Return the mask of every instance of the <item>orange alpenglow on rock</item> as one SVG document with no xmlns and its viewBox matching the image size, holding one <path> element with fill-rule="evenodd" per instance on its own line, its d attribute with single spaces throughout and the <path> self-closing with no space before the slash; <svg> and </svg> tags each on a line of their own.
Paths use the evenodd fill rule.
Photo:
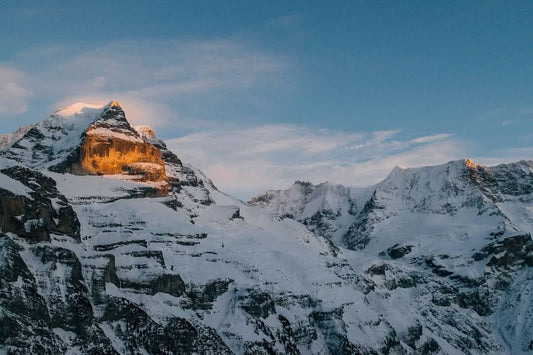
<svg viewBox="0 0 533 355">
<path fill-rule="evenodd" d="M 134 141 L 103 135 L 99 132 L 97 133 L 88 131 L 85 139 L 80 149 L 80 174 L 104 174 L 102 175 L 127 173 L 132 174 L 133 171 L 140 173 L 134 175 L 142 175 L 141 163 L 150 170 L 145 180 L 154 181 L 162 181 L 165 177 L 165 170 L 160 151 L 150 143 L 142 141 Z"/>
<path fill-rule="evenodd" d="M 76 155 L 70 159 L 69 165 L 65 170 L 70 173 L 84 175 L 102 175 L 121 174 L 134 175 L 138 181 L 162 182 L 167 180 L 165 172 L 165 165 L 162 159 L 160 150 L 136 131 L 126 119 L 123 111 L 118 102 L 114 101 L 105 106 L 100 117 L 91 124 L 87 130 Z"/>
<path fill-rule="evenodd" d="M 116 107 L 121 108 L 121 107 L 117 101 L 116 100 L 112 100 L 109 104 L 110 107 Z"/>
<path fill-rule="evenodd" d="M 465 165 L 468 167 L 473 168 L 477 167 L 477 165 L 472 159 L 468 158 L 467 160 L 466 158 Z"/>
</svg>

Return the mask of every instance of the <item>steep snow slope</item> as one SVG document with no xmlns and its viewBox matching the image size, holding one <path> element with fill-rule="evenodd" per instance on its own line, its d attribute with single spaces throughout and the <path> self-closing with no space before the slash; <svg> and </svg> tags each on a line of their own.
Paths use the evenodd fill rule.
<svg viewBox="0 0 533 355">
<path fill-rule="evenodd" d="M 0 350 L 36 353 L 299 353 L 527 353 L 531 346 L 531 237 L 522 229 L 530 224 L 530 165 L 471 175 L 463 162 L 450 163 L 449 175 L 447 166 L 413 171 L 398 170 L 377 187 L 357 190 L 326 184 L 316 187 L 300 183 L 279 201 L 284 203 L 273 212 L 243 203 L 220 192 L 199 170 L 183 163 L 145 126 L 133 132 L 102 109 L 78 107 L 39 123 L 0 155 Z M 132 180 L 126 175 L 74 175 L 48 169 L 62 164 L 82 143 L 85 131 L 97 122 L 113 132 L 125 127 L 131 136 L 158 149 L 164 162 L 168 190 L 164 196 L 155 192 L 153 183 Z M 404 215 L 425 228 L 391 224 L 400 223 Z M 341 245 L 352 241 L 363 250 L 348 250 Z M 449 183 L 452 189 L 439 197 L 443 183 Z M 308 228 L 289 217 L 310 221 Z M 354 233 L 364 222 L 368 232 Z M 272 199 L 257 199 L 267 207 Z M 410 238 L 407 230 L 417 231 Z M 467 181 L 476 181 L 473 189 Z"/>
<path fill-rule="evenodd" d="M 290 189 L 283 191 L 269 191 L 250 200 L 250 204 L 266 208 L 282 216 L 294 219 L 304 224 L 312 231 L 331 240 L 336 244 L 342 244 L 342 238 L 348 231 L 350 225 L 354 218 L 361 210 L 373 192 L 373 187 L 367 188 L 354 188 L 337 185 L 326 182 L 315 186 L 308 182 L 296 181 Z"/>
<path fill-rule="evenodd" d="M 478 242 L 484 236 L 510 234 L 520 232 L 530 233 L 532 229 L 531 203 L 533 199 L 533 161 L 524 161 L 487 168 L 476 164 L 469 160 L 459 160 L 438 166 L 409 169 L 396 167 L 383 182 L 367 188 L 353 188 L 325 183 L 318 185 L 297 181 L 288 191 L 269 191 L 250 200 L 250 204 L 260 206 L 283 216 L 295 219 L 306 225 L 313 231 L 336 242 L 342 242 L 350 249 L 363 249 L 376 255 L 385 250 L 381 248 L 411 240 L 425 251 L 429 247 L 447 248 L 435 244 L 431 237 L 445 234 L 452 239 L 467 235 Z M 465 246 L 445 240 L 448 247 L 460 250 Z"/>
<path fill-rule="evenodd" d="M 64 109 L 57 111 L 45 120 L 34 125 L 10 146 L 6 156 L 20 161 L 29 166 L 35 167 L 50 166 L 65 159 L 70 153 L 80 145 L 84 133 L 89 127 L 102 113 L 103 107 L 80 103 L 76 103 Z"/>
</svg>

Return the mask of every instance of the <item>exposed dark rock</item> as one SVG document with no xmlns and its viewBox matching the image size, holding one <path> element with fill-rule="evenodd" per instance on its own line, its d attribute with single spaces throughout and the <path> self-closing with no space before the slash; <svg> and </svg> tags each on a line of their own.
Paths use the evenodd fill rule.
<svg viewBox="0 0 533 355">
<path fill-rule="evenodd" d="M 408 245 L 404 246 L 400 246 L 397 244 L 387 250 L 388 255 L 393 259 L 396 259 L 401 258 L 406 255 L 410 253 L 413 247 L 414 246 Z"/>
<path fill-rule="evenodd" d="M 342 319 L 343 313 L 344 312 L 342 308 L 337 308 L 330 311 L 313 311 L 309 316 L 310 324 L 317 327 L 325 338 L 328 349 L 330 353 L 341 354 L 366 353 L 366 349 L 360 349 L 356 346 L 348 341 L 346 334 L 342 330 L 344 326 Z"/>
<path fill-rule="evenodd" d="M 416 343 L 421 337 L 423 333 L 423 328 L 419 321 L 417 320 L 416 324 L 408 327 L 405 333 L 401 334 L 400 337 L 402 341 L 408 345 L 411 349 L 416 350 Z"/>
<path fill-rule="evenodd" d="M 79 241 L 80 224 L 72 207 L 66 202 L 66 198 L 57 192 L 55 181 L 38 172 L 22 167 L 16 166 L 1 170 L 2 173 L 22 183 L 32 190 L 28 196 L 16 195 L 9 191 L 0 188 L 0 227 L 6 232 L 12 232 L 32 242 L 48 241 L 51 233 L 67 235 Z M 57 199 L 57 210 L 53 205 L 51 199 Z"/>
<path fill-rule="evenodd" d="M 492 243 L 483 249 L 482 252 L 488 254 L 494 254 L 486 265 L 498 268 L 508 267 L 519 262 L 530 267 L 533 266 L 533 241 L 530 233 L 508 237 L 496 243 Z"/>
<path fill-rule="evenodd" d="M 271 314 L 275 314 L 275 308 L 274 303 L 272 299 L 269 294 L 262 292 L 257 293 L 255 292 L 251 292 L 244 298 L 242 298 L 246 300 L 242 307 L 247 313 L 254 317 L 267 318 Z"/>
<path fill-rule="evenodd" d="M 234 280 L 228 279 L 217 279 L 212 281 L 201 287 L 197 286 L 188 291 L 187 294 L 190 300 L 190 304 L 184 305 L 189 308 L 196 309 L 209 309 L 212 307 L 212 303 L 221 295 L 228 291 L 229 286 Z"/>
<path fill-rule="evenodd" d="M 163 203 L 167 206 L 171 208 L 176 211 L 179 209 L 177 208 L 182 208 L 183 206 L 183 204 L 175 198 L 168 200 L 164 202 Z"/>
<path fill-rule="evenodd" d="M 430 267 L 435 274 L 441 277 L 445 277 L 449 276 L 453 274 L 454 273 L 450 271 L 445 269 L 443 265 L 439 265 L 435 262 L 434 258 L 429 258 L 425 260 L 426 265 Z"/>
<path fill-rule="evenodd" d="M 287 318 L 281 315 L 278 315 L 278 319 L 282 325 L 283 331 L 278 333 L 277 336 L 279 338 L 285 349 L 285 353 L 294 355 L 297 354 L 301 354 L 297 347 L 297 344 L 294 333 L 291 327 L 291 325 Z"/>
<path fill-rule="evenodd" d="M 21 319 L 23 323 L 32 322 L 42 327 L 50 325 L 50 318 L 47 306 L 43 297 L 38 293 L 36 281 L 25 263 L 19 253 L 24 249 L 5 235 L 0 232 L 0 253 L 3 257 L 0 260 L 0 301 L 0 305 L 11 313 L 13 317 L 9 317 L 6 313 L 2 313 L 5 319 L 11 318 L 16 323 L 15 319 Z M 0 332 L 0 334 L 6 335 L 13 334 L 7 327 L 4 332 Z M 17 283 L 20 279 L 21 283 Z"/>
<path fill-rule="evenodd" d="M 306 250 L 310 234 L 302 232 L 301 252 L 320 262 L 308 270 L 325 274 L 302 279 L 304 287 L 286 287 L 292 275 L 285 261 L 266 271 L 262 262 L 244 258 L 230 249 L 234 242 L 220 243 L 229 235 L 222 220 L 214 229 L 208 225 L 213 185 L 201 172 L 183 164 L 152 132 L 141 136 L 132 129 L 119 106 L 113 102 L 80 137 L 68 137 L 80 146 L 57 152 L 69 144 L 53 145 L 54 140 L 69 133 L 70 128 L 52 124 L 26 131 L 26 141 L 0 156 L 12 165 L 18 151 L 29 165 L 41 170 L 62 159 L 52 170 L 83 174 L 128 173 L 142 180 L 169 182 L 164 189 L 133 187 L 127 197 L 109 196 L 97 201 L 75 199 L 75 210 L 56 188 L 54 180 L 38 172 L 18 166 L 1 171 L 29 188 L 28 194 L 0 191 L 0 352 L 56 354 L 69 351 L 90 354 L 231 353 L 226 343 L 237 353 L 293 354 L 319 352 L 335 354 L 429 354 L 451 349 L 464 353 L 505 352 L 491 322 L 502 312 L 521 312 L 526 298 L 515 291 L 533 263 L 532 236 L 523 233 L 491 201 L 531 202 L 532 181 L 529 162 L 497 169 L 481 168 L 468 161 L 451 163 L 439 171 L 439 178 L 426 180 L 397 168 L 391 178 L 377 187 L 352 194 L 345 190 L 336 197 L 344 198 L 340 211 L 329 201 L 302 221 L 319 238 Z M 381 221 L 394 223 L 406 213 L 458 216 L 464 207 L 496 220 L 492 233 L 475 240 L 475 251 L 432 250 L 424 240 L 406 242 L 393 234 L 381 235 Z M 197 219 L 196 226 L 185 225 L 181 234 L 174 229 L 183 225 L 182 221 L 165 230 L 158 219 L 137 222 L 148 207 L 134 208 L 138 201 L 117 201 L 122 199 L 164 196 L 168 191 L 168 196 L 151 202 L 165 204 L 184 218 Z M 214 264 L 238 280 L 217 279 L 205 284 L 195 284 L 196 267 L 210 268 Z M 245 207 L 236 201 L 225 218 L 258 230 L 266 226 L 241 219 Z M 420 319 L 402 326 L 400 334 L 390 322 L 388 307 L 398 307 L 389 314 L 409 312 L 407 319 Z M 353 253 L 333 244 L 339 237 L 350 249 L 365 249 L 373 237 L 371 255 L 363 256 L 366 251 Z M 292 256 L 293 248 L 266 250 L 266 255 L 281 259 Z M 75 211 L 83 217 L 84 244 L 54 235 L 58 234 L 79 240 L 80 227 Z M 476 271 L 484 269 L 484 274 L 469 279 L 468 266 L 476 262 Z M 315 191 L 310 183 L 296 182 L 305 195 Z M 468 226 L 454 241 L 470 238 Z M 395 260 L 378 260 L 372 252 L 383 249 L 381 256 Z M 511 325 L 499 323 L 503 332 L 515 332 Z M 207 241 L 202 229 L 212 231 L 214 237 Z M 220 335 L 203 324 L 217 324 Z M 533 344 L 520 338 L 522 350 Z M 289 210 L 292 218 L 299 213 L 298 208 Z M 436 187 L 432 183 L 442 177 L 442 184 Z M 267 194 L 255 202 L 268 202 Z M 277 272 L 283 280 L 269 277 Z M 176 310 L 187 319 L 174 316 Z M 427 336 L 437 334 L 439 342 Z M 319 299 L 326 294 L 334 299 Z M 174 211 L 163 209 L 171 217 Z M 524 181 L 512 182 L 516 176 Z"/>
<path fill-rule="evenodd" d="M 110 255 L 110 259 L 105 269 L 103 274 L 104 282 L 109 282 L 120 288 L 121 287 L 120 280 L 116 274 L 115 257 L 114 255 Z"/>
<path fill-rule="evenodd" d="M 437 341 L 436 342 L 433 338 L 429 338 L 420 348 L 420 354 L 428 355 L 430 354 L 434 354 L 438 353 L 441 349 Z"/>
<path fill-rule="evenodd" d="M 493 167 L 486 167 L 478 165 L 471 168 L 470 173 L 471 178 L 487 197 L 496 202 L 502 202 L 502 195 L 518 196 L 530 194 L 533 189 L 533 181 L 530 174 L 524 167 L 529 167 L 533 166 L 532 161 L 520 161 L 520 162 L 509 164 L 503 164 Z"/>
<path fill-rule="evenodd" d="M 373 196 L 366 202 L 361 212 L 357 216 L 355 222 L 350 227 L 347 233 L 343 237 L 343 242 L 347 248 L 356 250 L 359 249 L 363 249 L 370 242 L 370 234 L 373 229 L 373 225 L 371 221 L 374 217 L 375 211 L 381 210 L 385 207 L 379 204 L 375 191 Z"/>
<path fill-rule="evenodd" d="M 155 294 L 159 292 L 167 293 L 176 297 L 182 295 L 185 291 L 185 284 L 179 275 L 175 274 L 164 274 L 150 281 L 151 294 Z"/>
<path fill-rule="evenodd" d="M 383 347 L 381 348 L 381 352 L 384 354 L 400 354 L 404 353 L 404 352 L 399 339 L 394 331 L 391 331 L 387 337 L 385 339 Z"/>
<path fill-rule="evenodd" d="M 0 260 L 0 306 L 3 310 L 0 314 L 0 344 L 8 347 L 8 353 L 19 354 L 54 354 L 67 351 L 67 345 L 51 329 L 56 328 L 71 331 L 76 335 L 73 344 L 79 346 L 83 353 L 115 354 L 109 340 L 94 323 L 93 313 L 89 300 L 85 297 L 86 288 L 81 273 L 81 265 L 75 254 L 69 250 L 55 247 L 41 246 L 31 248 L 31 252 L 40 262 L 32 266 L 40 270 L 36 280 L 18 253 L 24 249 L 7 237 L 0 235 L 0 253 L 6 256 L 6 260 Z M 48 295 L 47 301 L 40 295 L 44 290 Z"/>
<path fill-rule="evenodd" d="M 48 287 L 48 292 L 52 293 L 49 299 L 49 310 L 51 318 L 51 327 L 58 327 L 75 332 L 77 334 L 82 334 L 85 328 L 90 327 L 93 322 L 93 312 L 91 304 L 87 296 L 88 291 L 83 278 L 81 264 L 75 253 L 68 249 L 56 247 L 42 246 L 38 246 L 31 249 L 36 258 L 40 258 L 41 264 L 46 265 L 45 270 L 51 274 L 58 269 L 64 270 L 62 277 L 57 279 L 47 275 L 42 275 L 50 279 L 51 283 Z"/>
<path fill-rule="evenodd" d="M 468 308 L 472 309 L 481 316 L 487 316 L 491 314 L 492 310 L 490 306 L 489 291 L 481 289 L 468 292 L 462 292 L 457 294 L 457 302 L 461 308 Z"/>
<path fill-rule="evenodd" d="M 95 251 L 107 251 L 115 249 L 122 246 L 130 245 L 134 244 L 139 245 L 145 248 L 147 247 L 147 242 L 144 240 L 132 240 L 128 241 L 125 241 L 102 245 L 96 245 L 93 247 Z"/>
<path fill-rule="evenodd" d="M 0 188 L 0 226 L 3 231 L 14 233 L 31 242 L 50 241 L 50 233 L 69 235 L 79 241 L 79 234 L 80 226 L 76 215 L 70 206 L 61 207 L 58 212 L 53 208 L 51 200 L 35 194 L 32 199 L 21 195 L 16 195 L 9 191 Z"/>
<path fill-rule="evenodd" d="M 135 353 L 142 349 L 151 354 L 167 353 L 182 354 L 202 353 L 231 354 L 229 349 L 216 332 L 208 328 L 197 328 L 183 318 L 172 318 L 164 325 L 155 322 L 141 309 L 136 305 L 124 299 L 110 297 L 109 304 L 101 320 L 113 324 L 120 321 L 125 323 L 125 330 L 121 327 L 114 327 L 116 336 L 124 342 L 127 353 Z"/>
<path fill-rule="evenodd" d="M 366 273 L 368 273 L 372 275 L 385 275 L 385 271 L 389 269 L 389 267 L 385 264 L 381 264 L 377 265 L 372 265 L 368 270 L 367 268 Z"/>
<path fill-rule="evenodd" d="M 238 208 L 236 208 L 234 212 L 229 218 L 231 220 L 239 219 L 243 219 L 243 218 L 240 214 L 240 209 Z"/>
<path fill-rule="evenodd" d="M 156 250 L 141 250 L 137 251 L 134 251 L 126 253 L 126 255 L 130 255 L 134 257 L 142 257 L 146 258 L 151 259 L 157 262 L 162 266 L 166 265 L 165 264 L 163 255 L 162 251 Z"/>
<path fill-rule="evenodd" d="M 412 276 L 403 276 L 399 278 L 397 282 L 398 283 L 398 287 L 405 288 L 411 288 L 416 286 L 417 284 L 417 278 Z"/>
</svg>

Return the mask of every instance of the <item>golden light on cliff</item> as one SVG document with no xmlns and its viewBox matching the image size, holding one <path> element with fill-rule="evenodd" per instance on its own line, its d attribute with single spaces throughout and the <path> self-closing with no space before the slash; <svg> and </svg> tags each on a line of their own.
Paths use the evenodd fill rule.
<svg viewBox="0 0 533 355">
<path fill-rule="evenodd" d="M 468 167 L 473 168 L 477 167 L 477 164 L 472 160 L 468 158 L 469 159 L 466 159 L 465 165 Z"/>
<path fill-rule="evenodd" d="M 122 107 L 120 105 L 116 100 L 112 100 L 111 104 L 110 102 L 110 107 L 120 107 L 118 108 Z"/>
<path fill-rule="evenodd" d="M 107 175 L 123 173 L 129 166 L 135 163 L 150 163 L 150 169 L 148 169 L 146 179 L 154 181 L 162 181 L 165 177 L 164 163 L 161 158 L 161 151 L 149 143 L 145 142 L 140 142 L 118 139 L 109 140 L 108 137 L 88 134 L 81 147 L 80 162 L 81 173 L 88 174 L 102 174 Z M 140 169 L 136 166 L 135 172 Z M 154 168 L 159 166 L 159 170 Z"/>
</svg>

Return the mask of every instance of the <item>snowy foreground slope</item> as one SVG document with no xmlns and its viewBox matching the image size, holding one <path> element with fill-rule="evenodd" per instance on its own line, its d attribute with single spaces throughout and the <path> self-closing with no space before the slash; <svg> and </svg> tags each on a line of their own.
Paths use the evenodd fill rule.
<svg viewBox="0 0 533 355">
<path fill-rule="evenodd" d="M 0 156 L 0 353 L 143 353 L 332 354 L 529 353 L 533 349 L 532 276 L 533 162 L 522 162 L 487 169 L 463 160 L 419 169 L 395 169 L 383 183 L 363 190 L 325 184 L 316 186 L 299 182 L 289 191 L 269 192 L 246 204 L 220 192 L 203 173 L 181 162 L 146 126 L 133 131 L 117 103 L 100 108 L 76 104 L 10 138 Z M 86 158 L 80 147 L 86 145 L 91 131 L 121 154 L 132 154 L 131 142 L 138 142 L 144 151 L 159 150 L 166 177 L 151 180 L 149 172 L 126 169 L 122 174 L 78 175 L 66 173 L 71 165 Z M 152 163 L 137 161 L 143 168 Z M 145 156 L 135 151 L 131 158 Z"/>
</svg>

